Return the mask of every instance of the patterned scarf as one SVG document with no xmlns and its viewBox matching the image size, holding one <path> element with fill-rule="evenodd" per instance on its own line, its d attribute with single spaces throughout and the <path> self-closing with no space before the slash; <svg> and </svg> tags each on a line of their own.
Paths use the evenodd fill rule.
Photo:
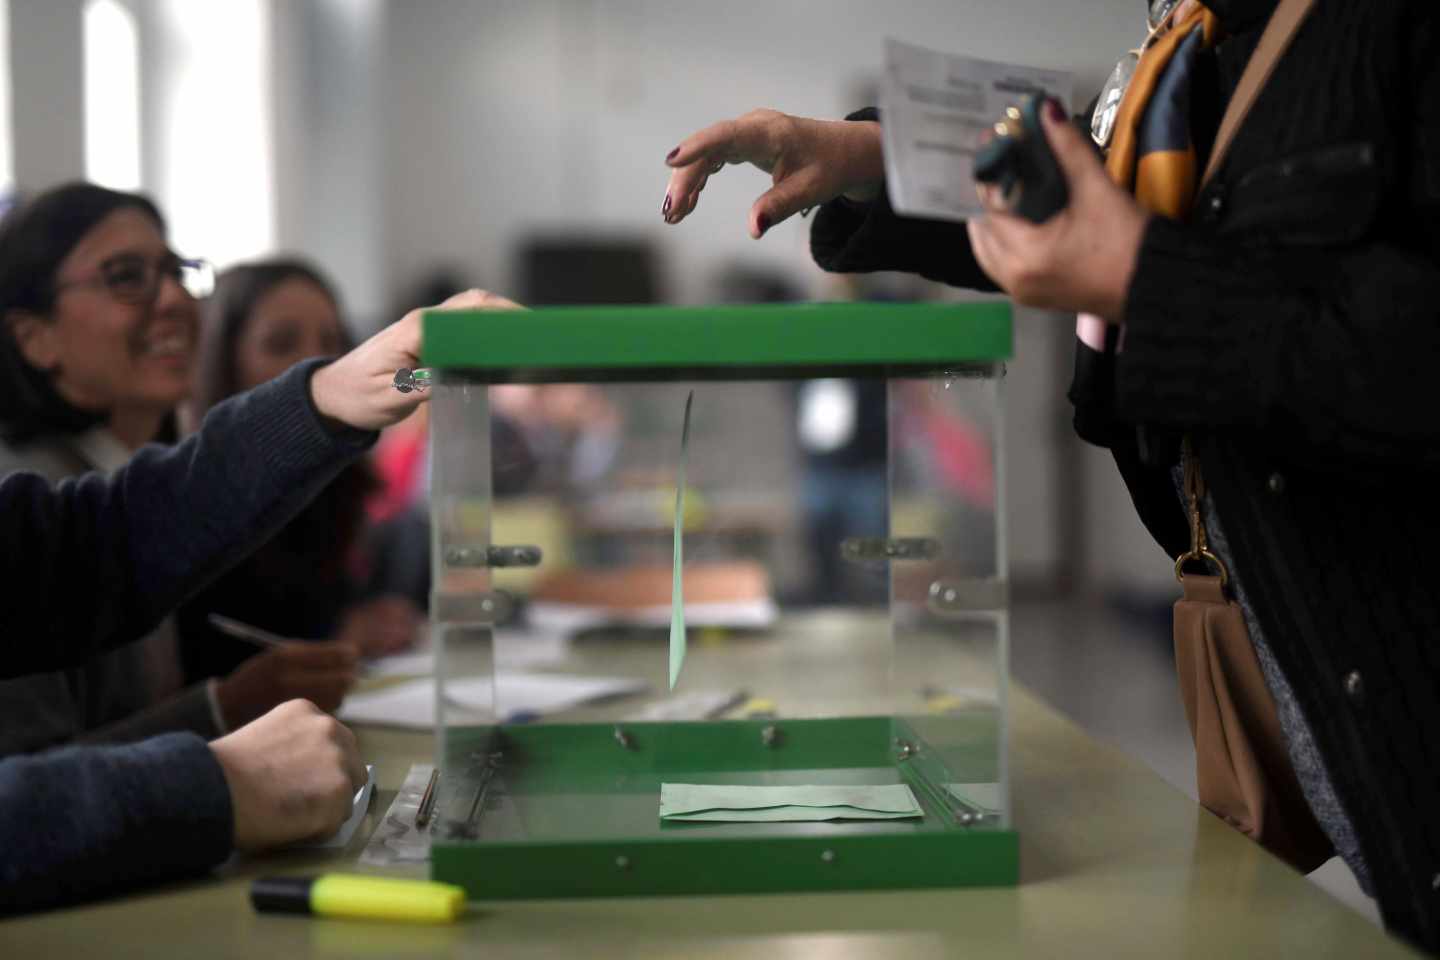
<svg viewBox="0 0 1440 960">
<path fill-rule="evenodd" d="M 1211 49 L 1219 38 L 1219 19 L 1201 3 L 1189 0 L 1179 5 L 1170 20 L 1171 27 L 1160 34 L 1144 49 L 1120 105 L 1106 162 L 1107 172 L 1120 187 L 1134 194 L 1138 204 L 1155 214 L 1182 221 L 1189 215 L 1198 187 L 1198 161 L 1191 131 L 1191 90 L 1201 52 Z M 1077 334 L 1083 351 L 1114 352 L 1119 339 L 1102 319 L 1084 313 L 1077 318 Z"/>
</svg>

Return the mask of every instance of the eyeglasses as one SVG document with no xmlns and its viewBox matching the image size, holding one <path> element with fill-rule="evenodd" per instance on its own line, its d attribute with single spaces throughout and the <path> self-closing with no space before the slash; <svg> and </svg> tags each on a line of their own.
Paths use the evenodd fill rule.
<svg viewBox="0 0 1440 960">
<path fill-rule="evenodd" d="M 121 254 L 108 259 L 100 264 L 95 275 L 86 278 L 61 282 L 54 287 L 56 294 L 71 287 L 103 287 L 117 301 L 132 305 L 151 304 L 158 298 L 161 280 L 168 277 L 175 280 L 190 297 L 200 299 L 208 296 L 214 291 L 215 277 L 213 265 L 202 259 L 183 259 L 172 252 L 154 259 L 140 254 Z"/>
<path fill-rule="evenodd" d="M 1169 23 L 1181 0 L 1152 0 L 1147 17 L 1148 34 L 1139 47 L 1128 52 L 1116 65 L 1103 88 L 1092 116 L 1091 125 L 1092 138 L 1101 149 L 1108 149 L 1114 131 L 1114 127 L 1120 105 L 1133 77 L 1141 55 Z"/>
</svg>

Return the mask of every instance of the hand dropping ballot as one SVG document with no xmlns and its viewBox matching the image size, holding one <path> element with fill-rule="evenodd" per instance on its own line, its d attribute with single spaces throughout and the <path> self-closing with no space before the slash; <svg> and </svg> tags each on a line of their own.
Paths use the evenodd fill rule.
<svg viewBox="0 0 1440 960">
<path fill-rule="evenodd" d="M 1070 74 L 946 54 L 888 39 L 886 43 L 886 68 L 880 98 L 883 144 L 888 191 L 892 208 L 906 216 L 958 221 L 983 212 L 976 191 L 973 166 L 985 131 L 992 130 L 1008 108 L 1027 95 L 1042 92 L 1068 104 L 1073 85 Z"/>
</svg>

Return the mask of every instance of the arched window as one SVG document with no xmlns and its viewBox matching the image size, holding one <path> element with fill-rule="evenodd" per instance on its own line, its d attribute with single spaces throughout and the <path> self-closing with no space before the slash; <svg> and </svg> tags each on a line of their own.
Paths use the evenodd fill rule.
<svg viewBox="0 0 1440 960">
<path fill-rule="evenodd" d="M 157 174 L 153 188 L 170 221 L 172 243 L 187 255 L 205 257 L 222 266 L 269 252 L 275 244 L 274 171 L 271 96 L 271 28 L 268 0 L 156 0 L 161 64 L 156 81 L 160 91 L 155 125 Z"/>
<path fill-rule="evenodd" d="M 139 34 L 133 13 L 117 0 L 89 0 L 84 11 L 84 90 L 85 168 L 87 179 L 113 189 L 136 190 L 141 186 L 139 62 Z"/>
</svg>

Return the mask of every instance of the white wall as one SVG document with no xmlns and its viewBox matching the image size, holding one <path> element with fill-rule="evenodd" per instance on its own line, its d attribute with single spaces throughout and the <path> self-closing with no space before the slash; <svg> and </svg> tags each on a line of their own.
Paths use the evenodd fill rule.
<svg viewBox="0 0 1440 960">
<path fill-rule="evenodd" d="M 333 278 L 361 332 L 367 332 L 388 309 L 388 251 L 385 239 L 383 116 L 384 57 L 382 47 L 386 16 L 385 0 L 275 0 L 273 11 L 274 51 L 277 247 L 309 256 Z"/>
<path fill-rule="evenodd" d="M 29 194 L 84 175 L 82 0 L 10 0 L 10 50 L 15 184 Z"/>
<path fill-rule="evenodd" d="M 1069 70 L 1076 74 L 1077 99 L 1088 100 L 1142 23 L 1139 0 L 893 0 L 735 0 L 723 3 L 675 0 L 389 0 L 385 33 L 385 247 L 392 288 L 437 262 L 461 264 L 477 282 L 504 290 L 516 285 L 510 251 L 529 234 L 555 229 L 620 232 L 654 239 L 666 259 L 672 301 L 701 303 L 711 295 L 714 270 L 729 260 L 783 268 L 821 296 L 826 282 L 808 255 L 806 221 L 784 223 L 756 243 L 743 230 L 747 207 L 769 184 L 760 172 L 732 168 L 710 182 L 700 208 L 680 228 L 665 227 L 658 216 L 667 176 L 662 158 L 679 139 L 702 125 L 763 105 L 802 115 L 840 116 L 859 105 L 856 91 L 878 75 L 885 35 L 955 52 Z M 1009 375 L 1012 569 L 1017 579 L 1049 579 L 1059 574 L 1104 588 L 1164 577 L 1165 562 L 1137 521 L 1106 453 L 1084 449 L 1072 436 L 1064 393 L 1069 381 L 1071 332 L 1066 320 L 1024 311 L 1017 319 L 1018 354 Z"/>
<path fill-rule="evenodd" d="M 275 244 L 273 109 L 277 94 L 273 85 L 271 28 L 272 0 L 136 0 L 141 30 L 142 148 L 143 184 L 167 215 L 171 243 L 185 255 L 206 257 L 222 267 L 267 253 Z"/>
<path fill-rule="evenodd" d="M 722 3 L 668 0 L 390 0 L 387 30 L 387 232 L 393 275 L 403 280 L 434 259 L 457 259 L 472 266 L 484 282 L 503 286 L 511 275 L 505 252 L 515 237 L 554 225 L 580 223 L 595 231 L 626 230 L 663 239 L 677 279 L 674 300 L 695 302 L 707 295 L 707 267 L 719 260 L 739 257 L 770 264 L 782 262 L 811 276 L 803 222 L 783 224 L 759 244 L 744 233 L 744 210 L 768 184 L 758 172 L 731 170 L 711 183 L 701 208 L 680 229 L 664 229 L 659 216 L 666 178 L 662 159 L 674 143 L 703 124 L 764 105 L 803 115 L 838 116 L 857 106 L 846 92 L 877 73 L 886 34 L 947 50 L 1073 70 L 1083 90 L 1095 89 L 1140 22 L 1137 0 L 1094 0 L 1060 5 L 1048 0 L 734 0 Z"/>
</svg>

